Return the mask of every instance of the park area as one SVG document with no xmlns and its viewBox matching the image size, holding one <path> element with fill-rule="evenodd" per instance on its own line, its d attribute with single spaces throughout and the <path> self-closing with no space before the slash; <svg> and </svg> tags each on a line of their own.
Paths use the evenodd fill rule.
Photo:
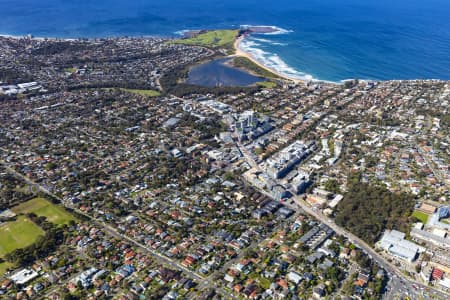
<svg viewBox="0 0 450 300">
<path fill-rule="evenodd" d="M 11 209 L 14 213 L 19 214 L 24 214 L 33 213 L 39 216 L 43 216 L 47 218 L 47 221 L 59 226 L 65 224 L 69 224 L 70 220 L 75 220 L 74 216 L 65 210 L 65 208 L 59 205 L 54 204 L 47 200 L 43 198 L 36 198 L 20 204 L 16 206 Z"/>
<path fill-rule="evenodd" d="M 17 249 L 22 248 L 29 246 L 35 242 L 39 236 L 44 236 L 44 231 L 25 216 L 19 216 L 15 221 L 5 222 L 0 225 L 0 261 L 7 254 Z M 4 273 L 8 267 L 13 266 L 7 262 L 0 262 L 0 275 Z"/>
<path fill-rule="evenodd" d="M 423 224 L 427 224 L 428 218 L 430 216 L 425 213 L 420 211 L 415 210 L 412 214 L 412 216 L 416 218 L 422 222 Z"/>
<path fill-rule="evenodd" d="M 0 227 L 0 257 L 2 257 L 6 254 L 11 252 L 16 249 L 23 248 L 32 244 L 36 241 L 37 237 L 41 235 L 44 235 L 44 231 L 30 220 L 24 216 L 19 216 L 16 221 L 6 222 L 1 224 Z"/>
<path fill-rule="evenodd" d="M 151 97 L 155 97 L 160 96 L 160 92 L 155 90 L 151 90 L 135 89 L 131 89 L 121 88 L 122 91 L 124 91 L 139 95 L 144 96 Z"/>
<path fill-rule="evenodd" d="M 238 30 L 211 30 L 191 38 L 177 40 L 173 43 L 178 43 L 190 45 L 205 46 L 203 47 L 217 48 L 222 47 L 226 48 L 230 51 L 233 51 L 233 45 L 236 38 L 238 34 Z"/>
<path fill-rule="evenodd" d="M 25 248 L 35 243 L 38 237 L 43 235 L 46 233 L 41 228 L 30 220 L 26 215 L 30 213 L 33 213 L 38 216 L 44 216 L 50 222 L 58 226 L 65 224 L 69 224 L 70 221 L 76 221 L 75 217 L 61 206 L 53 203 L 43 198 L 35 198 L 20 204 L 10 209 L 18 216 L 14 221 L 8 221 L 0 224 L 0 275 L 4 274 L 8 268 L 13 267 L 11 263 L 3 261 L 2 260 L 6 254 L 10 253 L 19 248 Z"/>
</svg>

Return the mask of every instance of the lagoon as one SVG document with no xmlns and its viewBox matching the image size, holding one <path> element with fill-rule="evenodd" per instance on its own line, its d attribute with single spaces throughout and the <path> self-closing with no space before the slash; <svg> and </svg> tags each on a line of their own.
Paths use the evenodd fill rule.
<svg viewBox="0 0 450 300">
<path fill-rule="evenodd" d="M 287 76 L 303 79 L 314 79 L 336 81 L 351 78 L 385 80 L 427 78 L 450 79 L 450 0 L 282 0 L 278 1 L 264 0 L 177 0 L 167 1 L 145 0 L 76 0 L 0 0 L 0 34 L 22 35 L 31 34 L 38 37 L 67 37 L 152 36 L 174 37 L 176 31 L 202 29 L 236 29 L 243 25 L 271 25 L 283 28 L 277 33 L 254 34 L 241 45 L 244 50 L 250 53 L 261 63 Z"/>
<path fill-rule="evenodd" d="M 229 86 L 248 86 L 256 84 L 258 82 L 266 81 L 265 78 L 253 75 L 243 70 L 233 67 L 228 64 L 233 58 L 223 58 L 214 60 L 198 65 L 194 66 L 190 69 L 186 83 L 196 85 L 208 87 Z"/>
</svg>

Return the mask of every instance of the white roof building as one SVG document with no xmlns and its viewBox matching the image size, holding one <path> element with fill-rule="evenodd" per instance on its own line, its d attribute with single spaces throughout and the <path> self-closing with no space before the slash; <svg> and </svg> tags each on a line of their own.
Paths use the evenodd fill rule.
<svg viewBox="0 0 450 300">
<path fill-rule="evenodd" d="M 450 278 L 446 278 L 441 280 L 437 283 L 441 286 L 446 289 L 450 289 Z"/>
<path fill-rule="evenodd" d="M 449 249 L 450 247 L 450 238 L 448 237 L 436 234 L 433 232 L 429 232 L 425 230 L 419 229 L 414 227 L 411 231 L 411 236 L 413 237 L 436 245 L 442 247 Z"/>
<path fill-rule="evenodd" d="M 39 274 L 33 270 L 29 269 L 22 269 L 22 270 L 16 273 L 9 278 L 14 281 L 16 284 L 21 285 L 25 284 L 35 278 L 39 276 Z"/>
<path fill-rule="evenodd" d="M 298 284 L 303 280 L 302 276 L 301 276 L 295 272 L 292 272 L 292 271 L 287 274 L 287 279 L 290 281 L 296 283 L 294 284 Z"/>
<path fill-rule="evenodd" d="M 328 204 L 328 206 L 332 208 L 333 210 L 336 207 L 343 198 L 343 195 L 337 194 Z"/>
<path fill-rule="evenodd" d="M 388 252 L 392 255 L 397 257 L 411 262 L 414 261 L 418 253 L 422 252 L 426 249 L 412 242 L 408 241 L 404 239 L 405 234 L 396 230 L 386 230 L 383 236 L 377 244 L 381 248 Z"/>
</svg>

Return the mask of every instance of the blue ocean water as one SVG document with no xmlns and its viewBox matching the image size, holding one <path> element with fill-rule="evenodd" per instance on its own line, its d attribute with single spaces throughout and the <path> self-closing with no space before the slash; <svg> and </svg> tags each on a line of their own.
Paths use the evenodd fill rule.
<svg viewBox="0 0 450 300">
<path fill-rule="evenodd" d="M 272 25 L 285 29 L 284 34 L 252 36 L 241 46 L 251 52 L 258 60 L 290 76 L 336 81 L 350 78 L 373 79 L 405 79 L 428 78 L 450 79 L 450 0 L 444 0 L 224 0 L 36 0 L 0 0 L 0 33 L 14 35 L 32 34 L 36 36 L 59 37 L 152 36 L 175 36 L 175 32 L 186 29 L 238 28 L 241 24 L 258 25 Z"/>
</svg>

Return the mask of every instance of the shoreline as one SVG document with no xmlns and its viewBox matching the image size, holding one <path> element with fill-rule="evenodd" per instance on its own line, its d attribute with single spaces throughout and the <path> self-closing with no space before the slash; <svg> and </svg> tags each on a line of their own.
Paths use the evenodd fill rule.
<svg viewBox="0 0 450 300">
<path fill-rule="evenodd" d="M 246 35 L 241 35 L 235 39 L 234 45 L 235 53 L 234 55 L 230 55 L 230 57 L 241 56 L 239 57 L 244 57 L 248 59 L 255 64 L 264 69 L 278 76 L 282 80 L 286 80 L 292 82 L 296 84 L 302 84 L 307 85 L 309 82 L 326 84 L 339 85 L 343 84 L 347 81 L 357 80 L 354 78 L 345 79 L 338 81 L 332 81 L 316 79 L 309 79 L 311 80 L 301 79 L 297 78 L 288 76 L 272 68 L 267 66 L 260 62 L 251 54 L 242 50 L 239 46 L 242 41 L 246 38 Z M 379 81 L 381 80 L 358 79 L 360 81 Z M 392 79 L 395 80 L 397 79 Z M 392 80 L 387 80 L 390 81 Z"/>
<path fill-rule="evenodd" d="M 64 37 L 40 37 L 29 35 L 15 35 L 0 33 L 0 38 L 8 38 L 20 40 L 23 39 L 29 39 L 41 41 L 79 41 L 85 39 L 91 40 L 110 39 L 124 39 L 122 38 L 133 39 L 158 38 L 171 40 L 174 37 L 155 36 L 151 35 L 147 36 L 142 35 L 140 36 L 120 36 L 98 37 L 90 37 L 86 38 L 78 37 L 74 38 Z M 234 40 L 233 47 L 236 53 L 226 56 L 231 58 L 239 56 L 244 57 L 248 59 L 255 64 L 264 69 L 278 76 L 277 80 L 283 80 L 288 81 L 292 83 L 299 84 L 306 84 L 309 82 L 308 80 L 290 77 L 272 68 L 267 66 L 260 62 L 256 59 L 251 54 L 246 52 L 239 47 L 239 44 L 245 39 L 246 35 L 241 35 Z M 338 82 L 331 82 L 320 80 L 312 80 L 310 81 L 337 84 L 341 84 Z"/>
<path fill-rule="evenodd" d="M 235 39 L 235 40 L 233 45 L 235 50 L 235 54 L 234 54 L 229 57 L 234 57 L 238 56 L 247 58 L 255 64 L 264 69 L 272 73 L 273 73 L 279 77 L 284 80 L 290 81 L 297 84 L 305 84 L 308 82 L 307 81 L 300 79 L 287 76 L 272 68 L 266 66 L 254 58 L 251 54 L 244 51 L 239 47 L 240 43 L 245 39 L 245 35 L 242 35 Z"/>
<path fill-rule="evenodd" d="M 171 36 L 161 35 L 162 36 L 156 35 L 143 35 L 129 36 L 125 35 L 97 37 L 41 37 L 30 35 L 31 34 L 25 35 L 15 35 L 0 33 L 0 38 L 8 38 L 20 40 L 23 39 L 28 39 L 42 41 L 79 41 L 86 40 L 93 41 L 97 40 L 122 39 L 166 39 L 168 40 L 175 38 Z"/>
<path fill-rule="evenodd" d="M 347 81 L 356 80 L 367 82 L 370 81 L 378 82 L 391 81 L 409 81 L 428 80 L 447 81 L 446 79 L 438 78 L 423 78 L 383 79 L 365 78 L 361 79 L 355 78 L 349 78 L 336 81 L 321 80 L 319 79 L 306 80 L 288 76 L 272 68 L 267 66 L 260 62 L 251 54 L 242 50 L 239 46 L 242 41 L 246 38 L 246 35 L 241 35 L 234 40 L 233 47 L 236 53 L 226 56 L 231 58 L 237 56 L 244 57 L 260 67 L 278 76 L 280 80 L 284 80 L 299 84 L 306 84 L 309 82 L 340 85 Z M 23 34 L 25 35 L 0 33 L 0 38 L 7 38 L 20 40 L 21 39 L 29 39 L 41 41 L 78 41 L 86 39 L 89 40 L 114 39 L 134 39 L 157 38 L 170 40 L 179 38 L 166 35 L 149 35 L 123 36 L 119 35 L 115 36 L 95 37 L 40 37 L 29 34 Z"/>
</svg>

